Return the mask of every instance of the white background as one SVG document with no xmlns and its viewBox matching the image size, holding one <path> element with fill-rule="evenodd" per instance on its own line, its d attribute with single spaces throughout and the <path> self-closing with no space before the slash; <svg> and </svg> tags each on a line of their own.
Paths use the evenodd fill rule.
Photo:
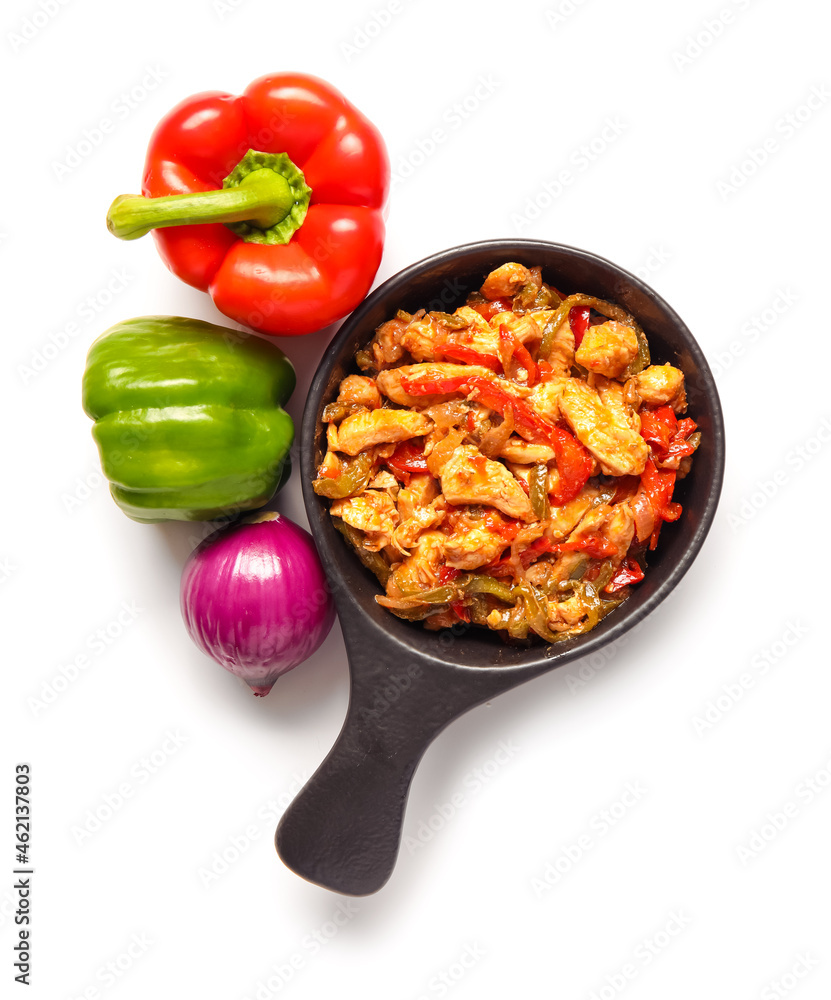
<svg viewBox="0 0 831 1000">
<path fill-rule="evenodd" d="M 337 2 L 17 0 L 2 10 L 3 137 L 0 261 L 4 282 L 2 614 L 4 647 L 0 980 L 13 996 L 12 829 L 13 764 L 31 762 L 34 798 L 33 985 L 26 995 L 43 999 L 255 996 L 612 998 L 830 996 L 829 896 L 831 811 L 827 606 L 829 445 L 828 244 L 829 14 L 816 0 L 497 2 Z M 123 244 L 108 236 L 103 217 L 114 195 L 139 189 L 145 147 L 155 122 L 183 97 L 207 88 L 239 92 L 256 76 L 289 68 L 329 79 L 381 128 L 395 172 L 380 280 L 436 250 L 485 237 L 533 236 L 584 247 L 646 277 L 692 328 L 715 369 L 728 427 L 728 468 L 719 516 L 699 558 L 674 595 L 629 642 L 540 678 L 457 721 L 430 749 L 413 783 L 398 869 L 379 895 L 351 902 L 303 882 L 283 867 L 271 844 L 277 815 L 334 742 L 347 705 L 347 670 L 337 625 L 322 649 L 261 701 L 191 645 L 178 615 L 179 570 L 200 533 L 194 526 L 133 524 L 110 501 L 79 398 L 87 345 L 118 319 L 161 312 L 223 321 L 209 299 L 166 272 L 150 239 Z M 333 329 L 281 344 L 300 372 L 290 411 L 298 421 L 311 375 Z M 92 834 L 84 823 L 121 787 L 130 794 Z M 278 506 L 304 522 L 297 477 Z M 82 141 L 105 117 L 116 125 L 93 149 Z M 67 684 L 71 662 L 84 653 L 89 665 Z M 571 181 L 561 192 L 547 185 L 565 169 Z M 122 632 L 102 649 L 95 632 Z"/>
</svg>

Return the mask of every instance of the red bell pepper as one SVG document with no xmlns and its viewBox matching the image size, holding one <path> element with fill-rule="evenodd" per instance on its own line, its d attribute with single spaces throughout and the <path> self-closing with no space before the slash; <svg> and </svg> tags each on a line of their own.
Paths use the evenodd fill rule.
<svg viewBox="0 0 831 1000">
<path fill-rule="evenodd" d="M 201 93 L 182 102 L 163 119 L 152 136 L 145 165 L 141 196 L 119 196 L 108 211 L 108 229 L 121 239 L 135 239 L 152 229 L 163 261 L 181 280 L 210 293 L 218 309 L 232 319 L 269 335 L 306 334 L 330 324 L 354 309 L 369 291 L 381 259 L 384 234 L 382 211 L 389 188 L 390 166 L 383 140 L 374 126 L 336 90 L 318 78 L 295 73 L 267 75 L 253 82 L 240 97 L 217 91 Z"/>
<path fill-rule="evenodd" d="M 597 534 L 588 534 L 574 540 L 570 539 L 556 546 L 558 552 L 582 552 L 595 559 L 603 559 L 616 555 L 618 550 L 615 544 Z"/>
<path fill-rule="evenodd" d="M 500 348 L 506 359 L 512 358 L 526 371 L 528 387 L 535 385 L 538 380 L 538 373 L 537 366 L 526 347 L 505 324 L 500 324 L 499 336 Z"/>
<path fill-rule="evenodd" d="M 674 412 L 670 406 L 663 406 L 656 409 L 643 409 L 640 414 L 641 422 L 641 435 L 650 446 L 654 456 L 662 465 L 673 461 L 673 467 L 677 467 L 677 463 L 680 458 L 693 454 L 696 447 L 686 439 L 698 428 L 694 421 L 688 418 L 678 421 Z"/>
<path fill-rule="evenodd" d="M 573 500 L 580 492 L 590 476 L 594 466 L 593 458 L 586 448 L 570 432 L 560 427 L 553 427 L 551 441 L 554 449 L 559 477 L 558 487 L 550 494 L 550 501 L 556 506 L 561 506 Z"/>
<path fill-rule="evenodd" d="M 404 391 L 412 395 L 427 395 L 459 392 L 466 395 L 471 395 L 485 406 L 503 415 L 509 407 L 513 409 L 515 424 L 520 434 L 537 443 L 552 444 L 551 435 L 555 429 L 554 425 L 539 415 L 524 399 L 510 394 L 492 379 L 479 375 L 421 379 L 402 377 L 401 383 Z"/>
<path fill-rule="evenodd" d="M 512 311 L 513 307 L 513 302 L 511 298 L 503 298 L 490 301 L 476 303 L 473 308 L 481 314 L 488 321 L 501 312 Z"/>
<path fill-rule="evenodd" d="M 569 324 L 574 335 L 575 343 L 575 350 L 579 348 L 589 324 L 591 309 L 587 306 L 573 306 L 569 312 Z"/>
<path fill-rule="evenodd" d="M 386 459 L 386 464 L 395 471 L 407 474 L 429 473 L 423 447 L 419 448 L 410 441 L 406 441 L 399 444 L 392 456 Z"/>
<path fill-rule="evenodd" d="M 437 353 L 441 355 L 441 359 L 449 359 L 468 364 L 486 367 L 498 374 L 502 374 L 502 363 L 497 355 L 482 353 L 465 345 L 449 343 L 444 343 L 437 348 Z"/>
<path fill-rule="evenodd" d="M 604 589 L 605 593 L 614 593 L 626 586 L 639 582 L 644 579 L 644 574 L 643 570 L 636 560 L 628 556 L 620 565 L 612 578 Z"/>
<path fill-rule="evenodd" d="M 638 493 L 634 499 L 633 506 L 647 501 L 654 516 L 654 525 L 650 538 L 649 550 L 654 550 L 657 545 L 662 522 L 677 520 L 682 511 L 681 504 L 671 502 L 676 480 L 676 471 L 657 468 L 651 457 L 646 463 Z M 639 534 L 638 541 L 645 541 Z"/>
</svg>

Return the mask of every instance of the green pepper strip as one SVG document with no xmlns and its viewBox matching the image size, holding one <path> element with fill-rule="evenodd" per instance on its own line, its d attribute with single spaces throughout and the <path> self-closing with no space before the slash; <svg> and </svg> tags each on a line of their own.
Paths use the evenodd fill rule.
<svg viewBox="0 0 831 1000">
<path fill-rule="evenodd" d="M 611 560 L 604 560 L 597 577 L 591 582 L 592 586 L 597 594 L 601 593 L 614 575 L 615 570 Z"/>
<path fill-rule="evenodd" d="M 529 496 L 532 508 L 538 520 L 543 521 L 550 517 L 550 504 L 548 494 L 548 468 L 546 463 L 540 463 L 534 466 L 529 478 Z"/>
<path fill-rule="evenodd" d="M 461 585 L 466 594 L 489 594 L 493 596 L 507 604 L 513 604 L 515 600 L 514 589 L 486 574 L 478 574 L 471 577 Z"/>
<path fill-rule="evenodd" d="M 409 592 L 404 594 L 405 599 L 431 604 L 446 604 L 458 597 L 458 588 L 448 585 L 444 585 L 430 590 Z"/>
<path fill-rule="evenodd" d="M 366 488 L 371 476 L 373 461 L 371 452 L 362 452 L 353 461 L 345 463 L 345 467 L 337 478 L 320 477 L 314 480 L 312 485 L 316 494 L 333 500 L 347 498 L 361 492 Z"/>
<path fill-rule="evenodd" d="M 355 550 L 362 564 L 378 578 L 381 583 L 385 588 L 391 572 L 390 567 L 383 555 L 377 552 L 372 552 L 364 548 L 362 541 L 362 533 L 339 518 L 333 517 L 333 523 L 335 527 Z"/>
<path fill-rule="evenodd" d="M 590 583 L 580 583 L 575 586 L 575 591 L 586 609 L 588 616 L 585 621 L 570 630 L 570 635 L 578 635 L 586 633 L 596 626 L 600 620 L 621 603 L 621 599 L 604 600 L 599 595 L 596 582 Z"/>
<path fill-rule="evenodd" d="M 336 401 L 325 406 L 322 413 L 322 421 L 328 423 L 333 422 L 337 423 L 349 416 L 368 408 L 362 404 L 341 402 Z"/>
<path fill-rule="evenodd" d="M 528 622 L 533 631 L 548 642 L 556 642 L 562 637 L 551 630 L 548 624 L 547 603 L 544 595 L 526 581 L 517 584 L 515 588 L 523 598 Z"/>
</svg>

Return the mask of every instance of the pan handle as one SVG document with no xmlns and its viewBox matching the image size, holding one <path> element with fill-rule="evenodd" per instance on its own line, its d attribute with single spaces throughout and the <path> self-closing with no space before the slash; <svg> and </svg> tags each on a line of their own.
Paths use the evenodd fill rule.
<svg viewBox="0 0 831 1000">
<path fill-rule="evenodd" d="M 354 627 L 343 629 L 350 661 L 351 686 L 349 707 L 344 725 L 331 751 L 282 816 L 275 835 L 276 850 L 286 866 L 309 881 L 340 893 L 361 896 L 377 892 L 391 875 L 399 849 L 406 801 L 414 771 L 431 741 L 451 721 L 475 705 L 526 679 L 487 671 L 462 673 L 393 644 L 384 636 L 354 635 Z"/>
</svg>

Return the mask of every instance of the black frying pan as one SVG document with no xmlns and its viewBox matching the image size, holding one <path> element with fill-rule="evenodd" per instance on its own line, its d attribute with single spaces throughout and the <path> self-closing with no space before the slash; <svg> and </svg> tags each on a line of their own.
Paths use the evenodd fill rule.
<svg viewBox="0 0 831 1000">
<path fill-rule="evenodd" d="M 308 520 L 336 601 L 350 667 L 350 701 L 343 728 L 329 754 L 283 815 L 275 836 L 277 852 L 289 868 L 310 881 L 344 894 L 367 895 L 381 888 L 392 872 L 398 851 L 406 799 L 415 769 L 428 745 L 447 724 L 471 708 L 507 690 L 614 641 L 650 613 L 679 582 L 697 554 L 712 523 L 722 485 L 724 458 L 724 427 L 714 378 L 693 336 L 674 311 L 642 281 L 605 260 L 584 251 L 542 241 L 496 240 L 453 248 L 411 266 L 385 282 L 350 316 L 331 344 L 312 381 L 301 427 L 301 475 Z M 648 336 L 654 363 L 670 362 L 685 371 L 690 414 L 703 432 L 691 475 L 679 483 L 676 495 L 685 508 L 681 520 L 663 530 L 658 550 L 650 554 L 648 573 L 631 597 L 590 632 L 553 646 L 509 647 L 484 629 L 471 628 L 462 634 L 426 631 L 421 624 L 402 621 L 374 601 L 381 588 L 333 527 L 326 503 L 310 487 L 326 447 L 321 409 L 336 396 L 340 380 L 354 368 L 353 355 L 370 340 L 376 328 L 401 308 L 413 312 L 420 308 L 453 311 L 490 271 L 508 260 L 543 267 L 543 277 L 564 292 L 584 292 L 619 303 L 639 320 Z"/>
</svg>

